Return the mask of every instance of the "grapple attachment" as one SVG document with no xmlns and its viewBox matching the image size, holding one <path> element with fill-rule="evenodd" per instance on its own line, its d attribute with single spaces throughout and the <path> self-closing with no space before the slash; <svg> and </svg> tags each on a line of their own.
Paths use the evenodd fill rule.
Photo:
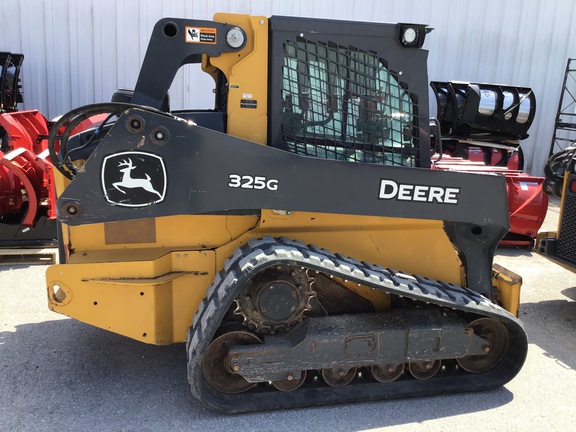
<svg viewBox="0 0 576 432">
<path fill-rule="evenodd" d="M 512 140 L 521 140 L 528 137 L 527 132 L 531 125 L 534 118 L 536 107 L 536 102 L 534 94 L 530 88 L 502 85 L 459 82 L 454 81 L 446 82 L 432 81 L 431 86 L 435 94 L 438 106 L 438 117 L 443 135 L 469 139 L 497 141 Z"/>
</svg>

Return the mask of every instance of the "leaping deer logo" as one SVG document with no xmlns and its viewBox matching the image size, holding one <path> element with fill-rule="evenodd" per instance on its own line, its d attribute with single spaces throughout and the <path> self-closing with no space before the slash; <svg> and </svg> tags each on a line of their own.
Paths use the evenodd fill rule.
<svg viewBox="0 0 576 432">
<path fill-rule="evenodd" d="M 119 171 L 123 173 L 122 181 L 113 183 L 112 186 L 123 194 L 127 193 L 121 188 L 129 189 L 142 188 L 148 192 L 156 194 L 162 200 L 162 194 L 154 189 L 152 185 L 150 176 L 147 174 L 145 174 L 146 178 L 131 178 L 131 171 L 137 167 L 135 165 L 134 167 L 130 158 L 119 163 L 118 167 L 120 168 Z"/>
</svg>

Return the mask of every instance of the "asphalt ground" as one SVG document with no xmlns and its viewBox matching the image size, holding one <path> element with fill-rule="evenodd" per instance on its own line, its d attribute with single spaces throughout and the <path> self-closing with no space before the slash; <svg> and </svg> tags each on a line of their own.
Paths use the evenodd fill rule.
<svg viewBox="0 0 576 432">
<path fill-rule="evenodd" d="M 527 361 L 518 376 L 505 386 L 494 391 L 434 397 L 235 415 L 222 415 L 205 410 L 194 403 L 188 389 L 184 344 L 162 347 L 146 345 L 64 317 L 47 310 L 44 276 L 47 265 L 20 265 L 0 266 L 0 431 L 292 431 L 518 431 L 568 431 L 576 429 L 576 275 L 526 249 L 500 249 L 495 261 L 523 276 L 520 316 L 528 333 L 530 343 Z M 545 229 L 555 229 L 558 212 L 557 204 L 550 207 Z"/>
</svg>

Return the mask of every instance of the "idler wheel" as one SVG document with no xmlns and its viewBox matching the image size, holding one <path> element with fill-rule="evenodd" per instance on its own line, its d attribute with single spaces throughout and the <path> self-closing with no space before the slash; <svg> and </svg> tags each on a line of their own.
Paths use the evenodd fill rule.
<svg viewBox="0 0 576 432">
<path fill-rule="evenodd" d="M 297 389 L 304 383 L 307 374 L 306 371 L 302 371 L 299 379 L 294 379 L 292 375 L 287 376 L 286 380 L 275 381 L 272 383 L 275 388 L 282 391 L 292 391 Z"/>
<path fill-rule="evenodd" d="M 234 394 L 243 392 L 253 387 L 256 383 L 250 383 L 235 370 L 239 366 L 229 364 L 227 357 L 230 346 L 239 345 L 258 344 L 263 343 L 257 336 L 250 332 L 246 331 L 232 331 L 223 334 L 212 341 L 207 350 L 202 360 L 202 371 L 208 384 L 216 390 L 222 393 L 229 394 Z"/>
<path fill-rule="evenodd" d="M 402 375 L 404 371 L 404 364 L 402 363 L 398 364 L 392 363 L 386 365 L 382 367 L 375 365 L 371 366 L 371 372 L 374 378 L 378 381 L 382 383 L 386 383 L 394 381 Z"/>
<path fill-rule="evenodd" d="M 344 386 L 350 383 L 354 378 L 358 369 L 354 367 L 347 370 L 347 373 L 345 369 L 324 369 L 321 371 L 324 381 L 331 386 L 335 387 L 339 387 Z"/>
<path fill-rule="evenodd" d="M 409 364 L 409 370 L 412 375 L 419 380 L 423 380 L 428 379 L 434 376 L 440 369 L 441 365 L 441 361 L 439 360 L 432 361 L 432 360 L 413 362 Z"/>
<path fill-rule="evenodd" d="M 484 355 L 472 355 L 457 359 L 457 361 L 461 368 L 469 372 L 476 373 L 480 373 L 485 372 L 495 367 L 501 360 L 504 356 L 507 350 L 509 341 L 508 333 L 504 325 L 498 320 L 491 318 L 480 318 L 468 324 L 473 330 L 475 334 L 483 339 L 487 342 L 482 349 L 487 353 Z"/>
</svg>

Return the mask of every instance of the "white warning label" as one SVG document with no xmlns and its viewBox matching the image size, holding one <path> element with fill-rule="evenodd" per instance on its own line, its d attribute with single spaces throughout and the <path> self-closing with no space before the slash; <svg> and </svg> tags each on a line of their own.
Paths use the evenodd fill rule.
<svg viewBox="0 0 576 432">
<path fill-rule="evenodd" d="M 185 33 L 186 43 L 197 43 L 212 44 L 216 44 L 216 28 L 207 28 L 189 27 L 185 27 Z"/>
</svg>

